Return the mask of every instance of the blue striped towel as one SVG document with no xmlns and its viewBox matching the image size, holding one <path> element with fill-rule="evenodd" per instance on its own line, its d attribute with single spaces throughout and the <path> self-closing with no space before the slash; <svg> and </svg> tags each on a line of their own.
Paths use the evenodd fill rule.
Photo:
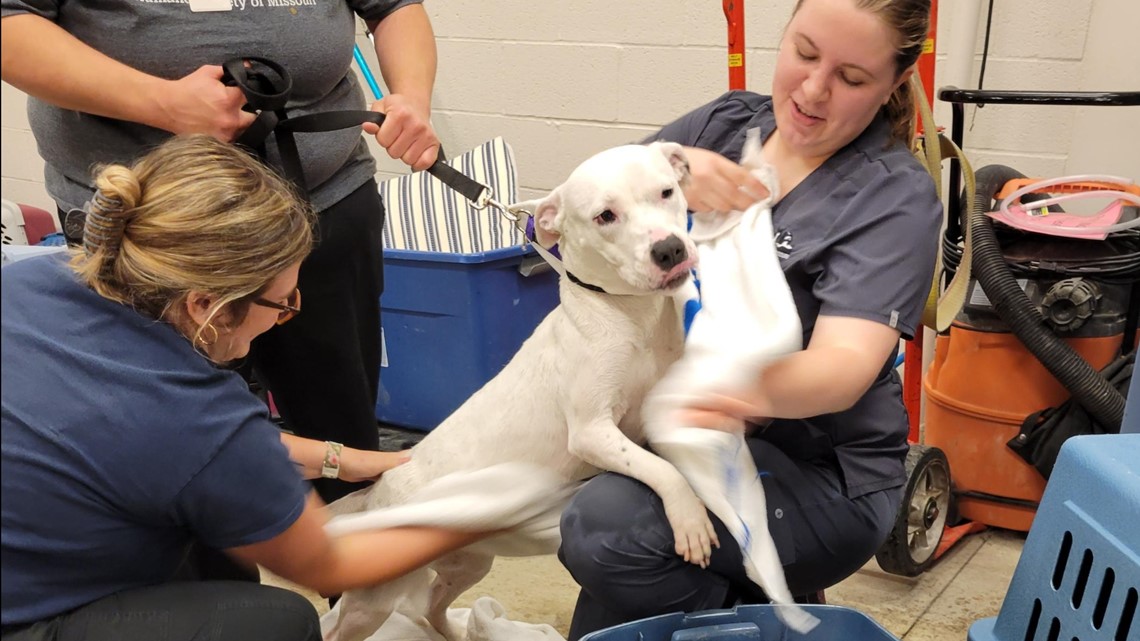
<svg viewBox="0 0 1140 641">
<path fill-rule="evenodd" d="M 426 172 L 421 171 L 380 183 L 379 191 L 387 213 L 383 234 L 383 246 L 387 249 L 395 249 L 442 253 L 476 254 L 521 244 L 523 237 L 520 231 L 493 208 L 478 210 L 462 196 Z M 517 174 L 512 149 L 499 136 L 451 159 L 447 163 L 469 177 L 489 187 L 497 201 L 508 203 L 517 202 Z"/>
</svg>

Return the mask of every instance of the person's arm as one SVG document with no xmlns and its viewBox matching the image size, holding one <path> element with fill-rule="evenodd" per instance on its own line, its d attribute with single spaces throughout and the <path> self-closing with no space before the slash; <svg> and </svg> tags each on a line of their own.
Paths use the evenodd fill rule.
<svg viewBox="0 0 1140 641">
<path fill-rule="evenodd" d="M 380 452 L 356 449 L 345 446 L 341 451 L 339 478 L 350 482 L 376 480 L 385 472 L 409 460 L 410 456 L 408 452 Z M 314 479 L 320 477 L 328 446 L 326 442 L 282 433 L 281 440 L 289 452 L 290 459 L 297 465 L 304 479 Z"/>
<path fill-rule="evenodd" d="M 5 16 L 0 22 L 0 46 L 3 80 L 31 95 L 62 108 L 144 124 L 175 133 L 204 133 L 223 140 L 231 140 L 254 119 L 255 115 L 240 111 L 245 100 L 238 88 L 226 87 L 221 83 L 222 68 L 217 66 L 204 66 L 179 80 L 167 80 L 144 73 L 111 58 L 90 47 L 51 21 L 34 14 Z"/>
<path fill-rule="evenodd" d="M 264 542 L 227 549 L 228 553 L 241 562 L 257 564 L 286 579 L 313 589 L 324 595 L 340 593 L 346 590 L 370 586 L 393 580 L 446 554 L 487 536 L 492 533 L 473 533 L 430 527 L 406 527 L 358 532 L 336 537 L 328 537 L 324 531 L 325 517 L 321 502 L 314 494 L 310 494 L 301 516 L 284 532 Z"/>
<path fill-rule="evenodd" d="M 803 201 L 804 206 L 817 206 L 814 215 L 827 216 L 831 229 L 822 271 L 811 285 L 811 293 L 821 305 L 807 349 L 781 358 L 767 367 L 750 386 L 731 399 L 721 397 L 706 399 L 699 405 L 710 412 L 695 412 L 699 425 L 730 430 L 742 428 L 739 418 L 804 418 L 847 410 L 859 400 L 885 366 L 900 337 L 912 338 L 922 330 L 916 325 L 929 292 L 940 235 L 942 208 L 930 176 L 907 156 L 900 154 L 884 160 L 888 173 L 876 177 L 853 195 L 838 200 L 823 193 L 814 195 L 825 200 L 814 205 Z"/>
<path fill-rule="evenodd" d="M 728 431 L 741 431 L 746 421 L 762 418 L 804 418 L 848 410 L 865 394 L 899 341 L 901 332 L 879 322 L 850 317 L 819 316 L 808 348 L 777 359 L 765 368 L 749 387 L 731 395 L 708 395 L 683 411 L 683 420 L 690 425 Z"/>
<path fill-rule="evenodd" d="M 422 170 L 434 163 L 438 154 L 439 140 L 430 123 L 432 92 L 436 76 L 437 58 L 435 37 L 427 14 L 421 4 L 412 4 L 397 9 L 379 21 L 369 21 L 368 26 L 372 33 L 381 72 L 390 94 L 372 105 L 372 109 L 386 114 L 386 121 L 378 129 L 372 124 L 365 125 L 365 131 L 376 136 L 377 142 L 386 149 L 391 157 L 400 159 L 416 170 Z"/>
</svg>

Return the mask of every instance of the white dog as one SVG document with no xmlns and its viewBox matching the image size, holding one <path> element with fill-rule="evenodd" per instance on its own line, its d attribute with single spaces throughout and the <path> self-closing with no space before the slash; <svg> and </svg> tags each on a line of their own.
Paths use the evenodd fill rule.
<svg viewBox="0 0 1140 641">
<path fill-rule="evenodd" d="M 501 463 L 524 462 L 552 471 L 571 486 L 603 470 L 617 471 L 643 482 L 659 494 L 675 536 L 677 553 L 696 564 L 706 565 L 715 535 L 704 505 L 674 466 L 643 448 L 641 405 L 647 393 L 683 351 L 682 315 L 673 294 L 689 284 L 697 250 L 686 233 L 686 204 L 680 188 L 689 175 L 682 147 L 671 142 L 615 147 L 589 158 L 544 199 L 523 204 L 534 216 L 537 242 L 548 248 L 557 243 L 568 275 L 560 283 L 561 304 L 548 315 L 505 368 L 413 449 L 411 461 L 385 474 L 365 496 L 365 510 L 399 505 L 423 485 L 455 472 L 480 470 Z M 488 573 L 494 557 L 469 547 L 431 564 L 437 575 L 432 590 L 428 620 L 435 629 L 449 634 L 446 610 L 455 598 Z M 373 633 L 387 619 L 389 606 L 372 591 L 383 587 L 345 593 L 332 637 L 355 640 Z M 361 501 L 355 494 L 344 501 Z"/>
</svg>

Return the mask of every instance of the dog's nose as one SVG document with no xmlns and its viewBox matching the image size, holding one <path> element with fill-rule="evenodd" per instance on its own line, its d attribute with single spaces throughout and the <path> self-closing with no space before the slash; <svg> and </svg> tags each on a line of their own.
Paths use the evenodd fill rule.
<svg viewBox="0 0 1140 641">
<path fill-rule="evenodd" d="M 651 248 L 651 255 L 654 263 L 664 271 L 668 271 L 685 260 L 687 257 L 687 251 L 684 242 L 675 235 L 670 235 L 669 237 L 653 244 Z"/>
</svg>

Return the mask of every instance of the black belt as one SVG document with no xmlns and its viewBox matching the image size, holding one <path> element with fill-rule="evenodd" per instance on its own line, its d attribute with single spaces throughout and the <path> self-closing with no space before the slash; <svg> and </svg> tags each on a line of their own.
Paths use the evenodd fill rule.
<svg viewBox="0 0 1140 641">
<path fill-rule="evenodd" d="M 265 141 L 271 134 L 275 135 L 282 164 L 280 168 L 286 178 L 294 184 L 307 199 L 309 193 L 302 165 L 294 137 L 294 133 L 330 132 L 359 126 L 367 121 L 379 125 L 384 122 L 385 115 L 378 112 L 362 110 L 333 111 L 293 117 L 287 115 L 285 107 L 292 90 L 292 79 L 286 69 L 276 62 L 261 57 L 246 57 L 227 60 L 223 65 L 222 83 L 240 88 L 246 99 L 245 111 L 259 114 L 254 121 L 234 142 L 253 150 L 262 160 L 266 160 Z M 472 202 L 481 204 L 490 189 L 443 162 L 442 148 L 436 160 L 427 171 Z"/>
</svg>

